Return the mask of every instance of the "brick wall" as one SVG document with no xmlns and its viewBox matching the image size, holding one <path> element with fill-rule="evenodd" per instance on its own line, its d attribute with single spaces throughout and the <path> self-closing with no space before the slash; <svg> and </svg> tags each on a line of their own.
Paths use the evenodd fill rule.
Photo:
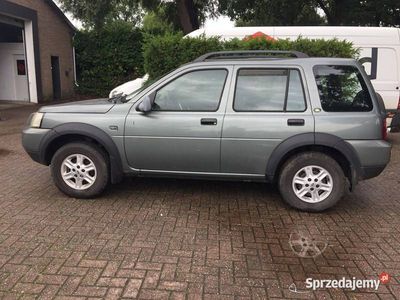
<svg viewBox="0 0 400 300">
<path fill-rule="evenodd" d="M 60 63 L 61 93 L 62 98 L 68 98 L 74 96 L 74 72 L 73 67 L 72 38 L 73 34 L 70 28 L 51 6 L 43 0 L 9 0 L 9 1 L 29 8 L 37 11 L 38 17 L 39 41 L 43 95 L 43 99 L 39 99 L 39 101 L 48 101 L 53 99 L 53 95 L 51 63 L 51 56 L 58 56 Z"/>
</svg>

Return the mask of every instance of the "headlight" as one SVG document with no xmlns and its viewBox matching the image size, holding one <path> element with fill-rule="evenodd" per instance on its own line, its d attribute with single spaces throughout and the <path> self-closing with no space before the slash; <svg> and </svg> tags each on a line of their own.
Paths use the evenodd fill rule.
<svg viewBox="0 0 400 300">
<path fill-rule="evenodd" d="M 32 114 L 30 122 L 30 127 L 35 128 L 40 128 L 41 126 L 42 121 L 44 116 L 44 113 L 41 113 L 37 112 Z"/>
</svg>

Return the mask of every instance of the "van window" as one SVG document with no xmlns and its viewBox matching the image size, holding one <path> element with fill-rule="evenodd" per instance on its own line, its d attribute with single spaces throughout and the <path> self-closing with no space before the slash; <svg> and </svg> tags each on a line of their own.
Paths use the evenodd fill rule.
<svg viewBox="0 0 400 300">
<path fill-rule="evenodd" d="M 292 112 L 299 112 L 304 111 L 306 107 L 303 89 L 300 74 L 298 70 L 279 69 L 241 69 L 238 73 L 235 93 L 234 108 L 235 111 L 256 111 L 281 112 L 285 111 Z"/>
<path fill-rule="evenodd" d="M 372 101 L 366 84 L 360 72 L 356 67 L 352 66 L 326 65 L 328 66 L 314 66 L 314 73 L 319 93 L 321 104 L 324 111 L 331 112 L 354 112 L 371 111 L 373 107 Z"/>
</svg>

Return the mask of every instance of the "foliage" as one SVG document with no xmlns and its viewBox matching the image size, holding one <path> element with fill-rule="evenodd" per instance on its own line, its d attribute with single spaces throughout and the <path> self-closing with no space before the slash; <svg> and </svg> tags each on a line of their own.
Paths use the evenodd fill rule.
<svg viewBox="0 0 400 300">
<path fill-rule="evenodd" d="M 266 26 L 283 26 L 306 25 L 320 25 L 324 23 L 324 19 L 317 13 L 316 7 L 310 6 L 310 0 L 282 0 L 280 1 L 272 0 L 219 0 L 219 10 L 222 14 L 226 14 L 236 21 L 237 26 L 257 26 L 261 25 Z"/>
<path fill-rule="evenodd" d="M 171 1 L 159 0 L 146 0 L 148 1 L 141 0 L 142 7 L 149 11 L 155 11 L 162 9 L 164 13 L 164 18 L 166 22 L 173 24 L 174 28 L 177 28 L 187 34 L 199 28 L 204 22 L 207 17 L 214 17 L 218 15 L 218 5 L 219 1 L 215 0 L 175 0 Z"/>
<path fill-rule="evenodd" d="M 149 12 L 143 17 L 142 29 L 146 34 L 153 35 L 164 35 L 168 33 L 175 32 L 179 31 L 179 27 L 174 22 L 170 21 L 167 16 L 169 12 L 165 6 L 161 6 Z"/>
<path fill-rule="evenodd" d="M 117 20 L 129 21 L 136 25 L 140 24 L 144 11 L 150 14 L 150 19 L 155 16 L 161 16 L 167 24 L 171 24 L 176 29 L 182 30 L 185 34 L 197 29 L 204 22 L 207 17 L 215 17 L 223 13 L 242 26 L 259 26 L 268 25 L 272 26 L 309 25 L 342 25 L 365 26 L 400 26 L 400 0 L 394 0 L 291 0 L 167 0 L 63 0 L 59 0 L 64 10 L 71 12 L 74 17 L 82 21 L 86 28 L 100 28 L 109 22 Z"/>
<path fill-rule="evenodd" d="M 133 28 L 131 24 L 122 21 L 109 24 L 99 31 L 89 30 L 82 31 L 77 33 L 75 39 L 77 66 L 77 73 L 79 86 L 78 92 L 95 96 L 106 96 L 114 87 L 143 75 L 143 60 L 142 49 L 143 35 L 140 30 Z"/>
<path fill-rule="evenodd" d="M 282 0 L 278 1 L 274 0 L 219 0 L 219 12 L 228 15 L 232 20 L 236 20 L 238 25 L 250 25 L 255 26 L 272 25 L 276 26 L 305 25 L 342 25 L 365 26 L 400 26 L 400 0 L 394 0 L 295 0 Z M 316 11 L 323 12 L 322 18 Z"/>
<path fill-rule="evenodd" d="M 312 0 L 310 5 L 315 5 L 323 11 L 329 25 L 379 26 L 400 26 L 400 0 L 366 0 L 362 1 L 356 0 Z"/>
<path fill-rule="evenodd" d="M 195 38 L 183 38 L 182 34 L 169 34 L 165 36 L 157 36 L 146 42 L 144 46 L 144 63 L 145 71 L 149 74 L 152 79 L 157 78 L 167 73 L 183 64 L 187 63 L 204 54 L 209 52 L 225 50 L 296 50 L 306 53 L 310 56 L 329 57 L 342 57 L 349 58 L 357 56 L 358 51 L 352 47 L 352 43 L 344 41 L 333 40 L 312 40 L 299 37 L 297 40 L 291 41 L 287 40 L 269 41 L 265 39 L 251 39 L 247 41 L 236 39 L 228 41 L 223 41 L 218 38 L 207 38 L 203 37 Z"/>
<path fill-rule="evenodd" d="M 162 12 L 165 22 L 172 25 L 186 33 L 196 30 L 205 21 L 206 17 L 212 16 L 216 16 L 218 11 L 218 0 L 175 0 L 171 1 L 159 0 L 99 0 L 95 1 L 91 0 L 59 0 L 63 9 L 71 13 L 74 17 L 82 22 L 86 28 L 100 29 L 106 24 L 118 20 L 122 20 L 131 22 L 136 25 L 140 23 L 142 19 L 144 11 L 151 14 Z"/>
<path fill-rule="evenodd" d="M 64 11 L 68 11 L 77 19 L 81 21 L 86 28 L 91 28 L 100 29 L 107 23 L 121 20 L 132 23 L 135 25 L 140 22 L 142 12 L 140 6 L 140 2 L 136 0 L 95 0 L 97 1 L 89 0 L 59 0 L 60 4 Z"/>
</svg>

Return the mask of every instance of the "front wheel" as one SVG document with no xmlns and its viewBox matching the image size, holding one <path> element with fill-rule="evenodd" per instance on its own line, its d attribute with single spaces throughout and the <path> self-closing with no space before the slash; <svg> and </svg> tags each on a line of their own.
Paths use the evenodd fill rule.
<svg viewBox="0 0 400 300">
<path fill-rule="evenodd" d="M 335 205 L 344 195 L 346 184 L 346 178 L 340 165 L 333 159 L 329 156 L 318 152 L 306 152 L 297 155 L 289 159 L 284 165 L 280 174 L 279 181 L 279 186 L 280 192 L 284 200 L 291 206 L 303 211 L 316 212 L 322 211 Z"/>
<path fill-rule="evenodd" d="M 77 198 L 91 198 L 101 194 L 108 184 L 109 178 L 108 164 L 106 156 L 103 151 L 94 145 L 87 143 L 70 143 L 60 148 L 54 155 L 51 162 L 51 168 L 53 179 L 57 187 L 64 193 L 69 196 Z"/>
</svg>

